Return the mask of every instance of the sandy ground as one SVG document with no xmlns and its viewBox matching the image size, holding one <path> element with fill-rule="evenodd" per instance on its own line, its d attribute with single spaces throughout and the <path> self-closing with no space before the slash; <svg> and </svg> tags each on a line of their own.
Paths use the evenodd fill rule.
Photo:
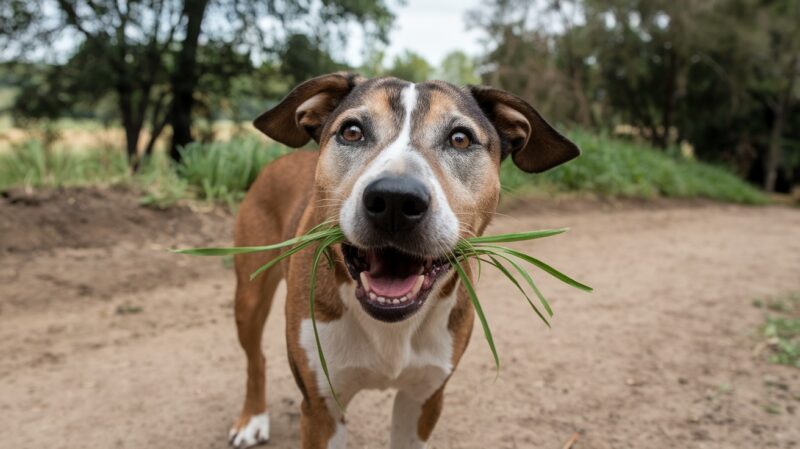
<svg viewBox="0 0 800 449">
<path fill-rule="evenodd" d="M 479 330 L 449 385 L 444 412 L 432 439 L 431 448 L 561 448 L 570 435 L 580 432 L 575 448 L 792 448 L 800 445 L 800 370 L 766 363 L 764 354 L 754 355 L 764 311 L 750 305 L 754 299 L 800 290 L 800 210 L 780 207 L 754 208 L 707 204 L 610 205 L 534 202 L 513 208 L 512 217 L 499 217 L 490 232 L 570 226 L 571 233 L 521 246 L 596 288 L 590 295 L 538 276 L 556 311 L 551 331 L 540 324 L 510 285 L 486 271 L 478 288 L 498 343 L 503 369 L 496 382 L 489 351 Z M 223 212 L 179 209 L 154 211 L 137 207 L 134 195 L 119 191 L 72 190 L 30 196 L 15 191 L 0 198 L 0 448 L 225 448 L 228 427 L 238 413 L 243 394 L 245 361 L 236 341 L 232 316 L 233 273 L 220 260 L 166 254 L 166 247 L 229 243 L 231 217 Z M 267 448 L 297 448 L 299 395 L 287 366 L 280 301 L 269 320 L 264 344 L 268 360 L 272 439 Z M 376 391 L 360 394 L 348 410 L 351 448 L 386 448 L 392 393 Z"/>
</svg>

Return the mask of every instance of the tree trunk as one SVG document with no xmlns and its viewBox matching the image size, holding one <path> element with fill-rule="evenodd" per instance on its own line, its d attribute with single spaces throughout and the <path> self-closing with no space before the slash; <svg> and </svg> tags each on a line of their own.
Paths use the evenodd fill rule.
<svg viewBox="0 0 800 449">
<path fill-rule="evenodd" d="M 173 160 L 179 161 L 181 157 L 179 148 L 193 141 L 191 129 L 192 119 L 192 110 L 194 102 L 193 94 L 196 88 L 198 77 L 196 68 L 198 43 L 205 11 L 209 0 L 185 0 L 183 14 L 187 19 L 186 33 L 178 56 L 174 73 L 171 81 L 173 93 L 173 100 L 169 116 L 173 134 L 170 151 L 170 155 Z"/>
<path fill-rule="evenodd" d="M 132 100 L 132 95 L 130 91 L 124 87 L 117 87 L 118 95 L 123 127 L 125 132 L 126 152 L 128 159 L 131 163 L 135 164 L 138 154 L 138 146 L 141 130 L 141 122 L 136 119 L 133 109 Z"/>
<path fill-rule="evenodd" d="M 778 170 L 782 157 L 782 137 L 785 115 L 784 103 L 779 101 L 774 110 L 774 115 L 768 150 L 764 162 L 764 189 L 769 192 L 774 192 L 777 179 Z"/>
<path fill-rule="evenodd" d="M 670 142 L 670 136 L 673 119 L 672 121 L 676 90 L 677 65 L 675 48 L 671 48 L 668 52 L 666 56 L 668 60 L 667 77 L 665 81 L 661 123 L 663 128 L 656 142 L 657 146 L 663 149 L 667 148 Z"/>
</svg>

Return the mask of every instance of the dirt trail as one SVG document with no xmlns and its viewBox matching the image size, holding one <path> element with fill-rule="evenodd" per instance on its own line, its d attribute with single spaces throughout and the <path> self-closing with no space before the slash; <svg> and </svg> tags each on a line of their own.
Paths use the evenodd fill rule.
<svg viewBox="0 0 800 449">
<path fill-rule="evenodd" d="M 474 332 L 470 348 L 449 385 L 444 412 L 431 443 L 431 448 L 559 448 L 575 432 L 582 432 L 574 448 L 791 448 L 800 446 L 800 370 L 769 364 L 752 353 L 764 312 L 750 305 L 754 299 L 800 290 L 800 209 L 754 208 L 714 205 L 688 205 L 564 208 L 534 203 L 497 219 L 490 232 L 570 226 L 571 233 L 521 246 L 597 289 L 590 296 L 540 276 L 542 289 L 549 295 L 556 313 L 551 331 L 539 323 L 512 286 L 486 271 L 478 288 L 495 334 L 503 368 L 495 383 L 490 353 L 479 331 Z M 33 203 L 12 195 L 0 200 L 0 448 L 97 448 L 225 448 L 227 429 L 238 412 L 244 385 L 244 360 L 235 338 L 232 315 L 233 274 L 219 260 L 170 255 L 164 247 L 227 243 L 232 217 L 218 212 L 194 213 L 186 208 L 161 213 L 138 208 L 130 195 L 113 191 L 76 193 L 72 190 Z M 269 371 L 272 440 L 267 448 L 296 448 L 299 396 L 286 363 L 281 299 L 270 317 L 265 342 Z M 351 448 L 387 447 L 391 392 L 368 392 L 357 397 L 348 412 Z M 78 208 L 86 219 L 69 223 L 69 208 Z M 766 413 L 771 403 L 781 414 Z M 100 231 L 112 226 L 114 238 Z"/>
</svg>

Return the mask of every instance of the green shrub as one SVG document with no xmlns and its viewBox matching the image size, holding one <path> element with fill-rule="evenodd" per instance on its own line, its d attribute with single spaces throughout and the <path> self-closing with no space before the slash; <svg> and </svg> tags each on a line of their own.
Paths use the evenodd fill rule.
<svg viewBox="0 0 800 449">
<path fill-rule="evenodd" d="M 684 159 L 645 145 L 582 131 L 575 131 L 569 135 L 583 151 L 579 158 L 564 165 L 539 175 L 530 175 L 520 171 L 511 163 L 504 163 L 501 172 L 501 177 L 504 188 L 513 192 L 534 189 L 543 189 L 553 191 L 585 191 L 607 196 L 650 198 L 660 196 L 684 198 L 699 197 L 722 201 L 758 204 L 766 202 L 766 197 L 757 189 L 724 169 L 694 160 Z"/>
<path fill-rule="evenodd" d="M 286 147 L 273 143 L 265 143 L 263 139 L 255 137 L 237 138 L 224 142 L 202 143 L 193 143 L 182 149 L 182 159 L 177 168 L 178 175 L 197 191 L 200 198 L 212 201 L 224 200 L 229 202 L 241 199 L 264 165 L 290 151 Z"/>
</svg>

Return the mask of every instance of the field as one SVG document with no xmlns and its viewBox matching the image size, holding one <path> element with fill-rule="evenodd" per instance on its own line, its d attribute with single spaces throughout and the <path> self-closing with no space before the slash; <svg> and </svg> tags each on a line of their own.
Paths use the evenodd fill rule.
<svg viewBox="0 0 800 449">
<path fill-rule="evenodd" d="M 776 300 L 800 291 L 800 209 L 787 207 L 727 205 L 700 200 L 597 200 L 563 195 L 554 199 L 521 199 L 507 202 L 489 232 L 571 226 L 570 234 L 525 244 L 521 247 L 595 287 L 593 295 L 585 294 L 540 276 L 556 312 L 552 330 L 545 329 L 507 282 L 487 271 L 479 283 L 479 293 L 494 331 L 503 368 L 495 382 L 491 356 L 478 330 L 449 386 L 443 415 L 431 442 L 431 448 L 560 448 L 576 431 L 580 434 L 573 448 L 790 448 L 799 445 L 800 370 L 769 361 L 778 353 L 763 327 L 777 311 Z M 0 447 L 179 447 L 220 448 L 226 445 L 227 429 L 238 412 L 244 389 L 244 359 L 236 340 L 232 314 L 233 272 L 222 260 L 172 255 L 165 248 L 229 243 L 233 216 L 224 208 L 198 204 L 160 209 L 140 207 L 141 194 L 122 187 L 6 191 L 0 199 L 0 404 Z M 269 365 L 269 389 L 273 428 L 270 449 L 297 447 L 299 395 L 286 361 L 281 298 L 268 321 L 264 345 Z M 368 392 L 357 397 L 348 412 L 351 448 L 386 447 L 391 398 L 389 392 Z"/>
</svg>

